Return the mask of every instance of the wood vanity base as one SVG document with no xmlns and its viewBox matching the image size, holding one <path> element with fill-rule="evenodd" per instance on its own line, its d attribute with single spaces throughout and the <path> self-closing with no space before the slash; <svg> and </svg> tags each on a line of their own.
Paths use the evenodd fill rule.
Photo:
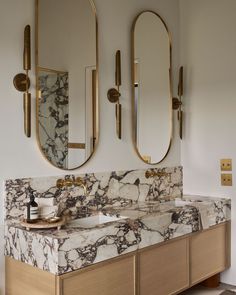
<svg viewBox="0 0 236 295">
<path fill-rule="evenodd" d="M 193 286 L 202 282 L 208 287 L 217 287 L 219 280 L 219 273 L 230 267 L 230 222 L 226 222 L 202 231 L 180 237 L 164 242 L 115 258 L 75 271 L 58 276 L 51 274 L 10 258 L 6 256 L 6 295 L 107 295 L 118 295 L 122 294 L 131 295 L 154 295 L 159 294 L 172 295 L 177 294 Z"/>
</svg>

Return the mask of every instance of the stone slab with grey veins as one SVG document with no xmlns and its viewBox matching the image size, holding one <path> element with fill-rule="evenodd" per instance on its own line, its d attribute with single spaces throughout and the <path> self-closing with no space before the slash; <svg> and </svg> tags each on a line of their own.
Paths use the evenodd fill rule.
<svg viewBox="0 0 236 295">
<path fill-rule="evenodd" d="M 56 181 L 59 177 L 37 178 L 30 178 L 11 180 L 7 180 L 5 184 L 6 197 L 5 204 L 5 255 L 54 274 L 59 275 L 72 271 L 149 246 L 197 231 L 230 219 L 231 202 L 227 199 L 204 198 L 196 196 L 182 196 L 182 167 L 152 169 L 157 172 L 166 172 L 168 176 L 164 176 L 146 179 L 145 174 L 146 170 L 98 173 L 78 175 L 84 179 L 89 193 L 84 197 L 83 190 L 79 187 L 58 189 L 55 185 Z M 24 215 L 25 206 L 28 201 L 28 187 L 34 190 L 39 201 L 44 202 L 53 198 L 59 207 L 60 215 L 70 215 L 75 221 L 60 230 L 36 230 L 28 231 L 19 225 L 19 221 Z M 102 216 L 124 216 L 128 218 L 87 227 L 76 226 L 77 218 L 95 215 L 102 212 Z M 77 175 L 69 175 L 64 178 L 75 178 Z"/>
</svg>

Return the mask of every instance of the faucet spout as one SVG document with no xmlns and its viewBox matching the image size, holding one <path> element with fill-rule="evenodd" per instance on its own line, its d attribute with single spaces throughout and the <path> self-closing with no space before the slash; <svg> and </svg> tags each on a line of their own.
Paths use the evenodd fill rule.
<svg viewBox="0 0 236 295">
<path fill-rule="evenodd" d="M 70 187 L 75 186 L 82 187 L 84 191 L 84 195 L 88 194 L 87 193 L 87 189 L 86 184 L 82 178 L 80 177 L 75 178 L 77 179 L 68 179 L 62 180 L 64 179 L 58 179 L 56 184 L 57 188 L 62 189 L 64 187 Z"/>
</svg>

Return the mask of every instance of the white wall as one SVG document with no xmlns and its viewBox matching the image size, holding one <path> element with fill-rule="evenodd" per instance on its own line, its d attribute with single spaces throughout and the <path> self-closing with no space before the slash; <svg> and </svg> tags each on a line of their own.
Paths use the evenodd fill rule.
<svg viewBox="0 0 236 295">
<path fill-rule="evenodd" d="M 236 122 L 236 36 L 235 32 L 236 24 L 236 0 L 180 0 L 181 16 L 181 31 L 182 63 L 186 70 L 184 102 L 185 112 L 185 133 L 181 148 L 182 163 L 184 167 L 184 192 L 188 193 L 232 197 L 232 268 L 222 276 L 222 281 L 236 285 L 236 237 L 235 233 L 236 225 L 236 219 L 235 185 L 229 188 L 220 186 L 220 176 L 219 159 L 224 158 L 232 158 L 234 166 L 234 183 L 236 183 L 236 134 L 235 130 Z"/>
<path fill-rule="evenodd" d="M 130 32 L 133 19 L 141 10 L 152 9 L 161 14 L 169 28 L 173 38 L 173 52 L 174 70 L 176 74 L 178 55 L 178 1 L 166 0 L 96 0 L 95 3 L 98 11 L 99 31 L 99 47 L 100 117 L 100 139 L 98 148 L 93 157 L 85 166 L 75 172 L 77 173 L 140 168 L 149 167 L 140 160 L 135 153 L 132 143 L 131 110 L 130 46 Z M 32 137 L 29 139 L 24 136 L 23 129 L 22 95 L 15 90 L 12 84 L 12 80 L 15 74 L 22 71 L 22 59 L 23 29 L 26 24 L 31 24 L 33 30 L 34 18 L 34 0 L 0 0 L 0 18 L 1 22 L 0 31 L 1 42 L 0 49 L 0 79 L 1 83 L 0 132 L 1 139 L 0 150 L 0 181 L 1 185 L 0 194 L 1 208 L 3 208 L 3 180 L 9 178 L 33 176 L 61 175 L 66 173 L 50 165 L 41 155 L 36 141 L 35 126 L 35 107 L 34 76 L 31 71 L 33 112 L 32 121 Z M 123 119 L 122 140 L 117 140 L 115 129 L 114 105 L 108 102 L 106 93 L 109 88 L 114 86 L 114 76 L 115 66 L 114 57 L 117 49 L 121 49 L 122 59 L 122 83 L 121 91 L 122 95 L 121 102 L 123 106 Z M 176 135 L 171 150 L 167 158 L 158 166 L 171 166 L 180 164 L 180 145 Z M 3 293 L 4 278 L 3 261 L 3 244 L 0 248 L 0 294 Z M 0 224 L 3 224 L 2 215 L 4 210 L 0 209 Z M 4 240 L 0 236 L 1 245 Z M 1 235 L 4 227 L 1 225 L 1 231 Z"/>
</svg>

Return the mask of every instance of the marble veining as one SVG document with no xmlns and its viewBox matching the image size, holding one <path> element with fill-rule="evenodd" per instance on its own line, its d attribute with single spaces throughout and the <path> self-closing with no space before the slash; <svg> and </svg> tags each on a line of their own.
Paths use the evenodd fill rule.
<svg viewBox="0 0 236 295">
<path fill-rule="evenodd" d="M 50 71 L 40 70 L 38 82 L 41 93 L 38 118 L 39 118 L 39 138 L 41 147 L 44 154 L 51 163 L 60 168 L 68 168 L 68 126 L 69 118 L 68 75 L 67 71 L 63 73 L 51 70 Z"/>
<path fill-rule="evenodd" d="M 10 179 L 5 182 L 5 220 L 11 219 L 18 220 L 23 217 L 24 209 L 29 198 L 28 193 L 29 188 L 33 189 L 38 199 L 48 199 L 53 197 L 55 200 L 55 204 L 59 206 L 60 215 L 65 215 L 69 214 L 75 217 L 85 216 L 87 209 L 92 208 L 101 209 L 107 206 L 118 206 L 132 202 L 157 201 L 165 201 L 165 197 L 172 196 L 173 198 L 182 196 L 182 167 L 173 167 L 169 168 L 153 169 L 157 172 L 167 172 L 168 176 L 155 177 L 147 179 L 145 175 L 146 170 L 138 170 L 95 173 L 91 173 L 79 175 L 66 175 L 65 178 L 74 178 L 78 176 L 82 177 L 86 183 L 87 191 L 86 197 L 82 188 L 77 187 L 57 189 L 56 184 L 56 180 L 62 177 L 46 177 L 36 178 Z"/>
<path fill-rule="evenodd" d="M 231 208 L 231 200 L 220 198 L 209 198 L 197 196 L 182 196 L 182 182 L 183 176 L 182 167 L 152 169 L 156 172 L 165 172 L 167 175 L 146 179 L 145 174 L 146 170 L 117 171 L 100 173 L 91 173 L 79 175 L 66 175 L 64 179 L 74 179 L 79 176 L 86 182 L 87 192 L 85 196 L 82 187 L 74 187 L 58 189 L 55 182 L 61 177 L 46 177 L 38 178 L 10 179 L 5 182 L 5 255 L 52 273 L 58 275 L 79 269 L 114 257 L 181 236 L 230 220 Z M 38 230 L 28 231 L 19 224 L 19 220 L 23 217 L 26 204 L 29 199 L 29 188 L 34 190 L 39 204 L 54 199 L 54 205 L 58 206 L 60 216 L 70 216 L 71 220 L 100 213 L 113 216 L 124 216 L 128 218 L 99 225 L 90 228 L 83 228 L 73 223 L 67 225 L 60 230 Z"/>
<path fill-rule="evenodd" d="M 201 201 L 195 197 L 183 197 L 189 204 L 181 206 L 176 206 L 175 201 L 171 201 L 163 203 L 157 202 L 142 202 L 126 204 L 119 207 L 105 207 L 101 210 L 104 214 L 128 216 L 128 219 L 121 220 L 96 226 L 92 228 L 83 228 L 66 226 L 61 231 L 53 230 L 28 232 L 18 224 L 14 224 L 11 219 L 7 224 L 5 237 L 6 241 L 5 254 L 16 259 L 58 275 L 85 267 L 95 263 L 171 239 L 187 234 L 198 231 L 203 228 L 200 211 L 195 204 L 201 204 L 201 208 L 205 208 L 207 213 L 204 217 L 209 219 L 208 225 L 216 224 L 230 219 L 230 200 L 224 199 L 215 199 L 211 198 Z M 208 211 L 209 206 L 214 210 Z"/>
</svg>

